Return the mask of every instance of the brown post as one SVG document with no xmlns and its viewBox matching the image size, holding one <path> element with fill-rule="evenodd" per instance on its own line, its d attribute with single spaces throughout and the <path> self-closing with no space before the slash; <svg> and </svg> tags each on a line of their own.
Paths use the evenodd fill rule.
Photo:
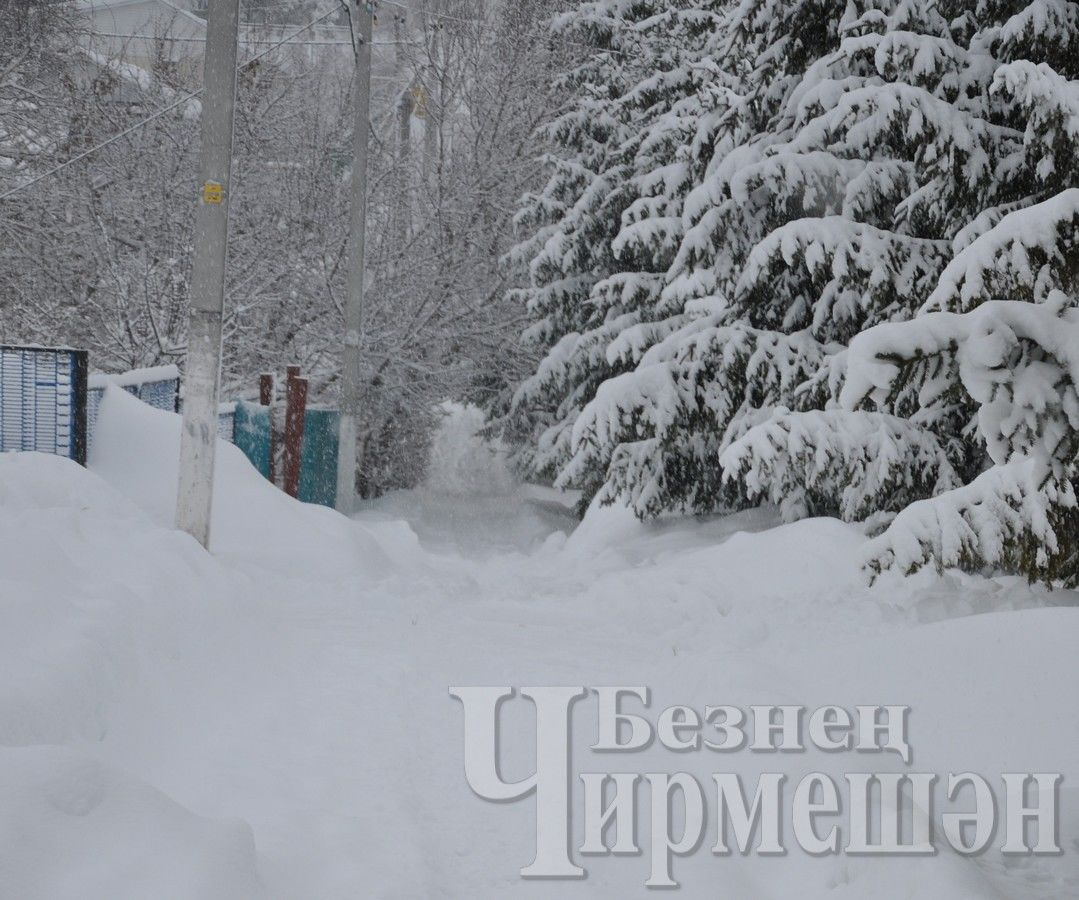
<svg viewBox="0 0 1079 900">
<path fill-rule="evenodd" d="M 276 458 L 276 434 L 274 424 L 273 398 L 274 392 L 274 376 L 269 373 L 261 373 L 259 381 L 259 393 L 260 405 L 268 408 L 269 428 L 269 447 L 268 478 L 272 483 L 276 483 L 276 474 L 275 470 Z"/>
<path fill-rule="evenodd" d="M 299 377 L 299 367 L 291 365 L 288 369 L 288 377 L 286 391 L 286 414 L 284 443 L 283 476 L 285 492 L 294 498 L 298 496 L 308 383 L 307 379 Z"/>
</svg>

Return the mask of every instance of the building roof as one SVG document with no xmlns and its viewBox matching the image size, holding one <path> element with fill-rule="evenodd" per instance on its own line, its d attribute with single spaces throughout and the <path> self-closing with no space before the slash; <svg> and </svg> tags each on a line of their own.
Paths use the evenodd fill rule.
<svg viewBox="0 0 1079 900">
<path fill-rule="evenodd" d="M 106 11 L 125 7 L 142 5 L 150 7 L 157 6 L 162 7 L 170 12 L 183 17 L 205 28 L 206 24 L 205 20 L 192 12 L 189 4 L 173 2 L 173 0 L 76 0 L 76 7 L 86 12 Z"/>
</svg>

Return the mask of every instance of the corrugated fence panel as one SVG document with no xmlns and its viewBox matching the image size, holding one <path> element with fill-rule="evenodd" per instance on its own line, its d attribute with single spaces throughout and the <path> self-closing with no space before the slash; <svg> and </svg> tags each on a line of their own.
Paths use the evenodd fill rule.
<svg viewBox="0 0 1079 900">
<path fill-rule="evenodd" d="M 306 410 L 301 462 L 301 472 L 299 486 L 299 499 L 305 502 L 334 507 L 336 498 L 339 414 L 333 410 L 310 408 Z"/>
<path fill-rule="evenodd" d="M 0 346 L 0 452 L 20 450 L 58 454 L 85 464 L 86 447 L 87 381 L 87 358 L 85 352 L 62 348 Z"/>
<path fill-rule="evenodd" d="M 234 443 L 248 458 L 263 477 L 269 478 L 270 470 L 271 433 L 269 408 L 246 401 L 238 401 L 235 408 L 234 419 Z"/>
</svg>

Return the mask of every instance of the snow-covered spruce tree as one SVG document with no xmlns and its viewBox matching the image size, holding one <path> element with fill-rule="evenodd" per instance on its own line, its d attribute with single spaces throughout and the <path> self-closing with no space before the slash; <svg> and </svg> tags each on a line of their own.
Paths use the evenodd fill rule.
<svg viewBox="0 0 1079 900">
<path fill-rule="evenodd" d="M 546 160 L 552 173 L 542 194 L 526 197 L 517 222 L 529 235 L 510 256 L 529 272 L 529 286 L 517 293 L 532 320 L 523 338 L 543 354 L 534 374 L 519 386 L 500 425 L 525 429 L 524 469 L 540 477 L 552 477 L 567 459 L 573 422 L 600 383 L 628 362 L 609 345 L 626 330 L 652 318 L 665 273 L 679 241 L 681 199 L 691 182 L 692 161 L 686 147 L 701 108 L 699 88 L 706 75 L 700 63 L 716 18 L 711 12 L 677 0 L 599 0 L 557 17 L 553 27 L 557 36 L 594 49 L 566 80 L 569 108 L 546 129 L 546 139 L 558 148 Z"/>
<path fill-rule="evenodd" d="M 666 288 L 685 291 L 683 326 L 645 352 L 635 372 L 605 383 L 577 422 L 575 455 L 562 481 L 587 486 L 587 474 L 603 470 L 602 497 L 625 496 L 642 516 L 674 510 L 703 511 L 765 497 L 781 503 L 789 516 L 828 512 L 857 520 L 872 511 L 892 511 L 970 480 L 986 466 L 986 450 L 971 428 L 977 401 L 957 389 L 927 409 L 910 390 L 900 391 L 886 410 L 836 409 L 850 340 L 875 324 L 909 319 L 928 301 L 950 257 L 1009 212 L 1041 200 L 1061 175 L 1046 159 L 1069 163 L 1065 92 L 1047 90 L 1054 73 L 1018 58 L 1063 57 L 1074 42 L 1071 7 L 1059 4 L 981 4 L 976 21 L 958 4 L 887 3 L 813 6 L 814 20 L 804 5 L 744 2 L 730 19 L 731 34 L 758 53 L 746 85 L 741 144 L 715 161 L 685 207 L 686 236 Z M 818 59 L 802 59 L 803 71 L 784 69 L 811 43 L 802 36 L 815 28 Z M 769 33 L 775 44 L 753 45 L 753 34 Z M 1033 100 L 1049 92 L 1056 104 Z"/>
<path fill-rule="evenodd" d="M 871 150 L 863 133 L 809 134 L 847 91 L 886 86 L 872 48 L 897 24 L 846 4 L 744 2 L 727 13 L 720 52 L 727 61 L 744 54 L 747 67 L 704 176 L 682 211 L 685 234 L 663 294 L 678 311 L 673 321 L 653 330 L 659 340 L 643 354 L 635 371 L 604 384 L 575 427 L 575 453 L 562 482 L 588 488 L 587 475 L 603 471 L 602 498 L 626 497 L 641 516 L 671 511 L 707 511 L 746 499 L 742 490 L 724 488 L 717 459 L 726 445 L 774 405 L 814 408 L 826 397 L 833 362 L 848 338 L 866 324 L 888 318 L 915 290 L 923 300 L 933 286 L 928 274 L 945 263 L 941 242 L 887 230 L 895 204 L 909 188 L 914 167 L 912 139 L 890 149 L 883 134 Z M 878 122 L 879 131 L 892 134 L 895 123 Z M 876 261 L 882 254 L 891 265 L 889 270 Z M 903 275 L 915 283 L 900 285 Z"/>
<path fill-rule="evenodd" d="M 887 530 L 867 547 L 867 565 L 874 574 L 891 567 L 908 573 L 924 565 L 1000 568 L 1050 583 L 1079 584 L 1079 514 L 1075 494 L 1076 465 L 1079 460 L 1079 398 L 1076 394 L 1079 305 L 1079 190 L 1069 189 L 1078 179 L 1079 57 L 1074 53 L 1079 32 L 1079 8 L 1067 3 L 1040 2 L 1001 9 L 1002 25 L 976 33 L 970 47 L 993 57 L 986 105 L 993 117 L 1022 133 L 1022 144 L 997 165 L 994 201 L 953 236 L 953 257 L 919 314 L 911 321 L 880 325 L 853 340 L 842 400 L 848 411 L 874 405 L 885 415 L 896 412 L 924 434 L 942 434 L 942 424 L 954 422 L 973 458 L 985 453 L 983 465 L 963 473 L 962 485 L 943 492 L 936 490 L 902 510 Z M 884 491 L 898 486 L 886 481 Z"/>
<path fill-rule="evenodd" d="M 1079 190 L 1068 189 L 1035 206 L 1011 212 L 957 255 L 921 314 L 912 321 L 879 326 L 858 337 L 851 348 L 850 372 L 842 397 L 847 408 L 856 408 L 870 401 L 887 410 L 904 396 L 918 398 L 912 421 L 932 421 L 941 407 L 963 399 L 977 407 L 971 429 L 993 463 L 966 484 L 907 507 L 867 549 L 867 565 L 874 574 L 892 567 L 908 573 L 925 565 L 1004 568 L 1049 583 L 1079 584 L 1079 513 L 1075 491 L 1079 460 Z"/>
<path fill-rule="evenodd" d="M 960 52 L 939 42 L 926 44 L 905 34 L 890 35 L 886 51 L 893 56 L 920 54 L 920 83 L 959 112 L 944 123 L 953 129 L 950 173 L 946 168 L 926 180 L 895 208 L 919 233 L 950 239 L 949 254 L 958 254 L 967 261 L 948 266 L 925 309 L 961 309 L 991 297 L 1006 297 L 1036 289 L 1042 299 L 1053 286 L 1069 287 L 1071 224 L 1033 211 L 1011 221 L 1045 229 L 1024 247 L 1010 247 L 1012 265 L 980 266 L 964 249 L 1008 214 L 1053 196 L 1076 177 L 1074 136 L 1067 133 L 1072 93 L 1065 77 L 1034 60 L 1057 59 L 1074 69 L 1076 60 L 1068 55 L 1076 41 L 1076 8 L 1071 4 L 1043 2 L 1031 4 L 983 4 L 976 25 L 961 4 L 941 3 L 937 9 L 947 17 L 953 37 L 964 42 Z M 972 424 L 976 399 L 953 385 L 930 403 L 917 390 L 919 379 L 911 377 L 885 408 L 919 430 L 909 432 L 907 464 L 889 463 L 882 473 L 875 443 L 843 441 L 838 452 L 828 455 L 836 477 L 830 480 L 818 471 L 822 455 L 803 452 L 786 478 L 794 495 L 808 486 L 825 486 L 834 498 L 859 490 L 880 509 L 899 510 L 930 486 L 927 497 L 949 487 L 952 475 L 921 456 L 929 434 L 939 438 L 962 483 L 976 476 L 987 463 L 984 441 L 978 439 Z M 759 467 L 786 447 L 782 439 L 764 446 L 756 435 L 760 455 L 744 444 L 732 450 L 725 461 L 760 480 Z M 928 76 L 931 50 L 939 59 L 949 55 L 954 75 L 936 81 Z M 842 433 L 849 435 L 854 419 L 838 412 L 833 415 Z M 981 243 L 983 255 L 1002 240 L 1005 228 Z M 784 495 L 785 489 L 772 478 L 768 493 Z M 889 67 L 878 49 L 875 60 L 883 73 Z M 890 419 L 880 417 L 882 426 L 893 427 Z M 918 124 L 932 121 L 923 113 Z M 858 412 L 861 417 L 881 414 Z"/>
<path fill-rule="evenodd" d="M 521 341 L 544 363 L 514 393 L 497 399 L 492 408 L 493 430 L 519 448 L 518 462 L 524 472 L 534 474 L 544 468 L 539 438 L 556 423 L 560 398 L 545 386 L 560 379 L 558 348 L 566 338 L 578 334 L 586 314 L 584 305 L 594 283 L 613 267 L 608 249 L 613 230 L 609 223 L 621 212 L 606 213 L 602 205 L 611 195 L 611 185 L 621 180 L 617 150 L 629 131 L 612 110 L 632 79 L 625 73 L 635 56 L 624 52 L 627 41 L 612 3 L 587 3 L 578 12 L 558 14 L 551 23 L 552 41 L 563 41 L 576 64 L 556 80 L 566 102 L 559 114 L 535 135 L 550 150 L 541 158 L 549 177 L 541 190 L 524 196 L 513 222 L 523 239 L 506 255 L 509 268 L 525 273 L 526 286 L 509 292 L 526 313 L 528 324 Z"/>
</svg>

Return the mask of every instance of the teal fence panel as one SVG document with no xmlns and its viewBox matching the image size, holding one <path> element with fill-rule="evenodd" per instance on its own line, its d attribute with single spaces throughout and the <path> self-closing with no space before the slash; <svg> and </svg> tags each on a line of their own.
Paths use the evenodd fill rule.
<svg viewBox="0 0 1079 900">
<path fill-rule="evenodd" d="M 306 413 L 299 488 L 299 500 L 334 508 L 336 497 L 336 475 L 338 451 L 338 414 L 336 410 L 308 409 Z M 263 476 L 268 478 L 270 470 L 270 417 L 268 408 L 248 401 L 240 401 L 236 403 L 233 441 Z"/>
<path fill-rule="evenodd" d="M 255 467 L 264 477 L 269 478 L 270 470 L 270 423 L 269 408 L 245 401 L 239 401 L 236 405 L 234 422 L 233 441 L 237 447 L 241 449 Z"/>
<path fill-rule="evenodd" d="M 338 411 L 321 409 L 307 409 L 305 418 L 299 489 L 299 500 L 331 507 L 335 507 L 338 451 Z"/>
</svg>

